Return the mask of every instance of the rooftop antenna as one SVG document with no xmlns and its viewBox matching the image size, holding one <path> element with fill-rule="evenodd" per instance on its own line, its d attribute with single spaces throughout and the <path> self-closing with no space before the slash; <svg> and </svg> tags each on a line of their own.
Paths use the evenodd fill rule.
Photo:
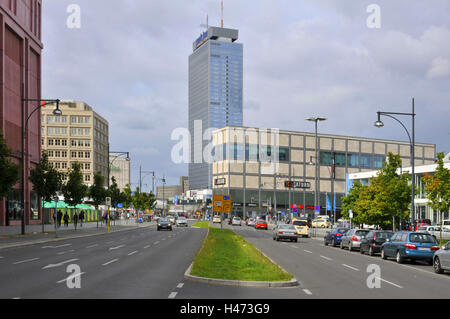
<svg viewBox="0 0 450 319">
<path fill-rule="evenodd" d="M 223 0 L 221 0 L 221 28 L 223 28 Z"/>
<path fill-rule="evenodd" d="M 200 27 L 205 27 L 207 30 L 209 27 L 208 18 L 208 14 L 206 17 L 206 25 L 204 24 L 200 24 Z"/>
</svg>

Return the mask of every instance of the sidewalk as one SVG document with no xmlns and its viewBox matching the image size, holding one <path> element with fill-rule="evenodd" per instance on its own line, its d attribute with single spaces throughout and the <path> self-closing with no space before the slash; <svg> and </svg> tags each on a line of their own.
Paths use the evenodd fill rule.
<svg viewBox="0 0 450 319">
<path fill-rule="evenodd" d="M 52 241 L 56 241 L 74 238 L 93 236 L 107 233 L 107 229 L 106 225 L 99 222 L 97 227 L 97 222 L 91 222 L 87 223 L 83 223 L 83 228 L 78 223 L 76 231 L 73 224 L 69 224 L 69 227 L 64 227 L 63 225 L 57 229 L 55 235 L 55 230 L 54 225 L 44 225 L 45 233 L 42 232 L 42 225 L 26 225 L 26 234 L 21 236 L 21 226 L 16 226 L 0 227 L 0 249 L 47 242 Z M 155 224 L 155 221 L 138 224 L 133 218 L 128 220 L 121 220 L 111 221 L 110 228 L 110 232 L 114 232 L 139 228 L 144 228 Z"/>
</svg>

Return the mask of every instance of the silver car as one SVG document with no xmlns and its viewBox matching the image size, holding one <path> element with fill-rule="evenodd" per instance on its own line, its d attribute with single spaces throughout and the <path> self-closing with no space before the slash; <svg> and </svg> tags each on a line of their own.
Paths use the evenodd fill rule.
<svg viewBox="0 0 450 319">
<path fill-rule="evenodd" d="M 341 238 L 340 248 L 343 249 L 347 247 L 350 251 L 354 250 L 355 248 L 359 249 L 360 247 L 362 237 L 363 238 L 370 232 L 369 230 L 357 229 L 351 229 L 345 233 Z"/>
<path fill-rule="evenodd" d="M 446 242 L 448 243 L 440 249 L 441 250 L 436 251 L 433 257 L 433 264 L 435 272 L 440 274 L 444 272 L 444 270 L 446 270 L 450 271 L 450 242 Z"/>
<path fill-rule="evenodd" d="M 179 217 L 176 221 L 177 228 L 178 227 L 182 226 L 186 227 L 188 226 L 187 219 L 184 217 Z"/>
<path fill-rule="evenodd" d="M 296 230 L 294 225 L 288 224 L 279 224 L 274 230 L 273 236 L 273 240 L 280 241 L 278 240 L 284 239 L 288 239 L 288 240 L 297 242 L 298 240 L 298 234 Z"/>
</svg>

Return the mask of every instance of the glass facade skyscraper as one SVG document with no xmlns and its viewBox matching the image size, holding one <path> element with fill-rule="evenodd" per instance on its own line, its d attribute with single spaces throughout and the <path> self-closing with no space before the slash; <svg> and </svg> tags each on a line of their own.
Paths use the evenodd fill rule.
<svg viewBox="0 0 450 319">
<path fill-rule="evenodd" d="M 210 127 L 217 129 L 227 126 L 243 126 L 243 44 L 234 42 L 238 39 L 238 30 L 214 27 L 209 27 L 193 44 L 193 52 L 189 57 L 189 129 L 191 136 L 191 152 L 189 168 L 189 189 L 196 189 L 212 188 L 212 168 L 211 163 L 206 162 L 203 157 L 203 152 L 211 140 L 203 136 Z"/>
</svg>

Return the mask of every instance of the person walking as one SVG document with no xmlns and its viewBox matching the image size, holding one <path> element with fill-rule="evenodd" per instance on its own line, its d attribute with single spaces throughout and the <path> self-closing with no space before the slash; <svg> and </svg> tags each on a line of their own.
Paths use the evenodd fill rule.
<svg viewBox="0 0 450 319">
<path fill-rule="evenodd" d="M 66 211 L 63 218 L 66 229 L 68 227 L 69 219 L 68 213 Z"/>
<path fill-rule="evenodd" d="M 63 215 L 61 210 L 59 210 L 57 214 L 58 229 L 61 225 L 61 223 Z"/>
<path fill-rule="evenodd" d="M 77 229 L 77 225 L 79 217 L 76 211 L 75 210 L 73 217 L 73 221 L 75 230 Z"/>
<path fill-rule="evenodd" d="M 80 213 L 79 217 L 80 221 L 80 227 L 84 226 L 83 225 L 83 221 L 85 217 L 85 212 L 82 210 Z"/>
</svg>

